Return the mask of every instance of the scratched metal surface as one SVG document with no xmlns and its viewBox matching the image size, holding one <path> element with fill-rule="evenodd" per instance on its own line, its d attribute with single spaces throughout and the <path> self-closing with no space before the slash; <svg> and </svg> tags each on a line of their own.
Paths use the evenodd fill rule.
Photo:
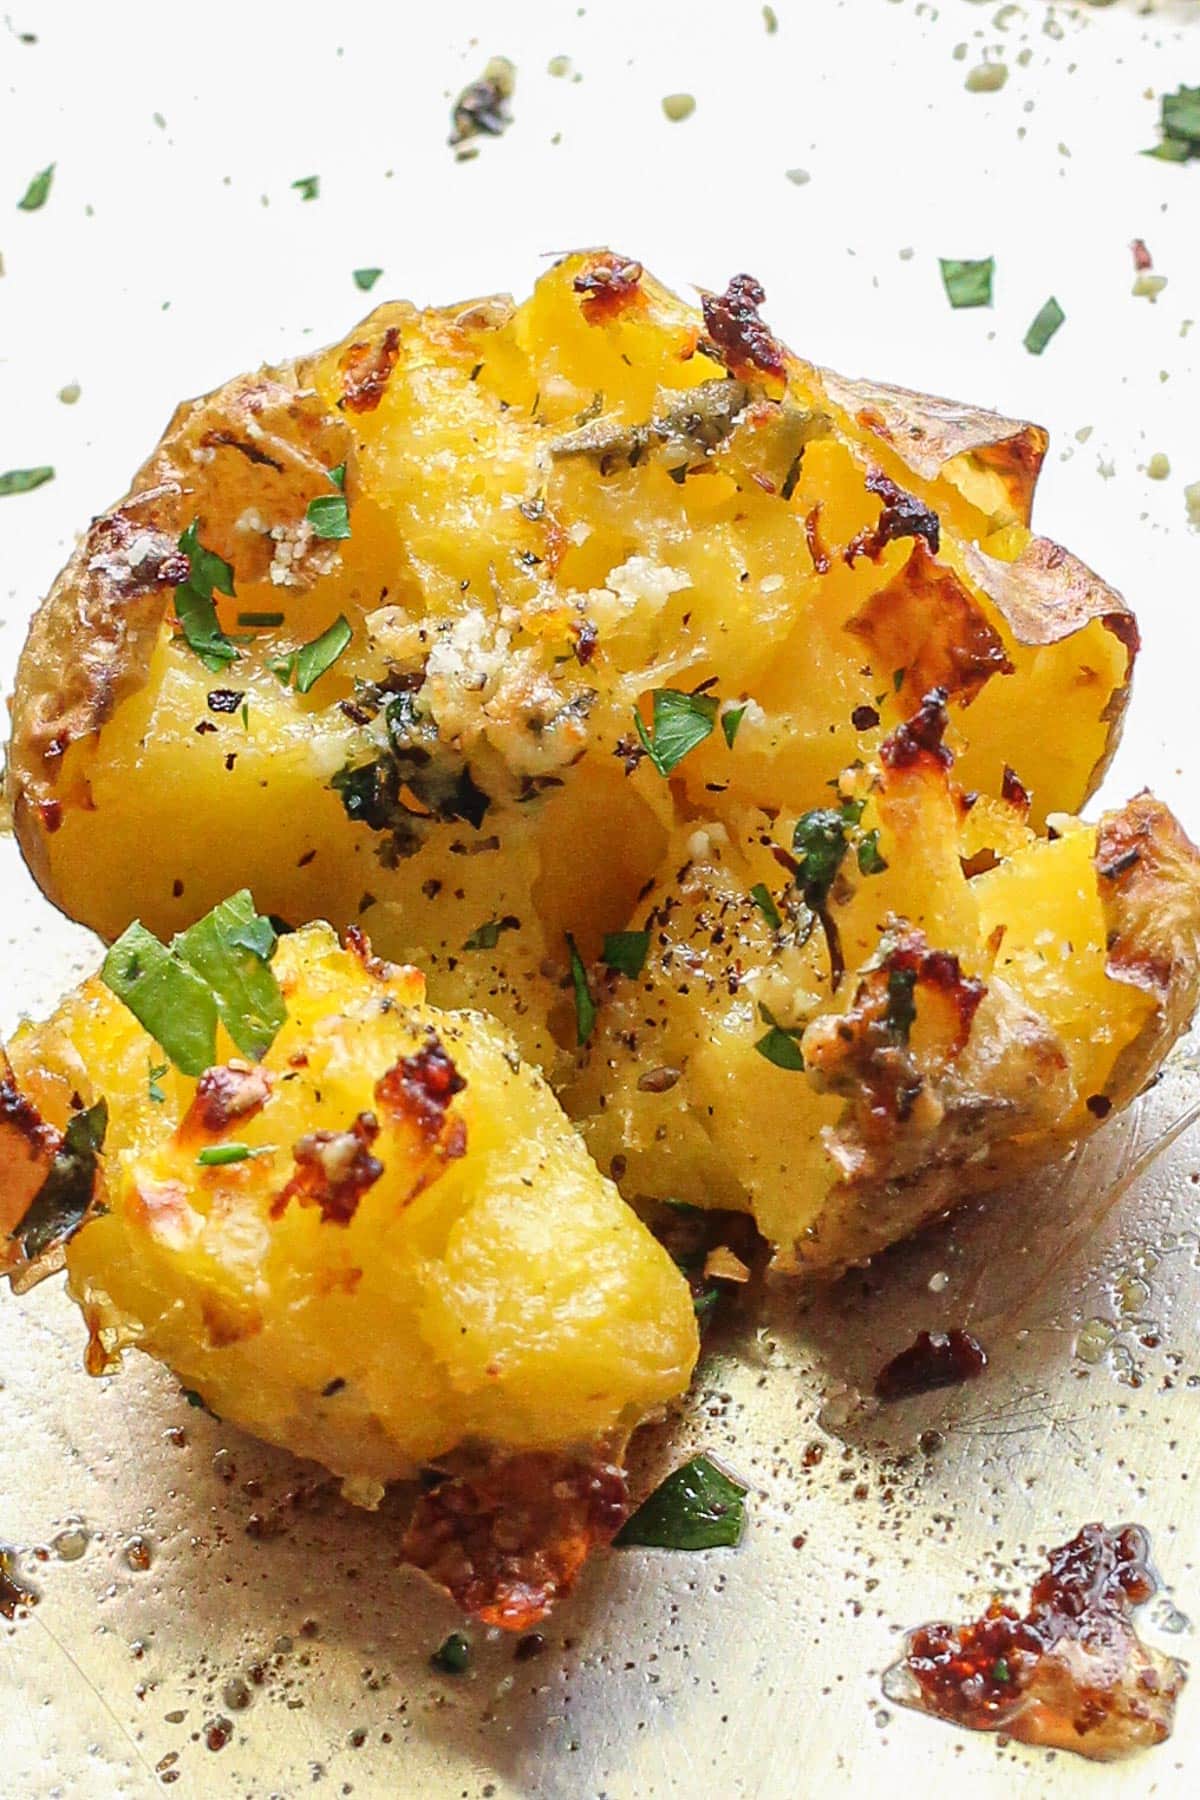
<svg viewBox="0 0 1200 1800">
<path fill-rule="evenodd" d="M 720 7 L 442 4 L 434 17 L 358 4 L 250 8 L 213 0 L 185 34 L 175 10 L 121 0 L 98 7 L 25 3 L 0 32 L 0 468 L 53 460 L 57 482 L 0 508 L 0 648 L 6 680 L 30 610 L 89 512 L 118 494 L 175 401 L 258 359 L 340 334 L 361 303 L 349 270 L 382 263 L 384 291 L 432 300 L 529 283 L 544 251 L 612 241 L 676 282 L 758 273 L 783 334 L 817 359 L 1044 418 L 1056 435 L 1037 520 L 1107 572 L 1135 602 L 1147 637 L 1131 718 L 1108 792 L 1151 782 L 1197 828 L 1200 800 L 1193 774 L 1200 536 L 1187 525 L 1182 484 L 1200 480 L 1196 350 L 1184 323 L 1200 305 L 1199 174 L 1137 157 L 1154 135 L 1151 90 L 1200 77 L 1197 0 L 1099 8 L 778 0 L 775 36 L 749 0 Z M 1174 1740 L 1121 1769 L 1093 1767 L 956 1732 L 888 1705 L 879 1681 L 905 1627 L 1025 1585 L 1040 1550 L 1094 1517 L 1147 1524 L 1167 1587 L 1151 1610 L 1150 1634 L 1187 1658 L 1200 1605 L 1198 1078 L 1185 1054 L 1150 1095 L 1063 1170 L 980 1204 L 815 1300 L 783 1287 L 756 1299 L 715 1338 L 682 1419 L 644 1439 L 636 1464 L 643 1483 L 697 1446 L 717 1452 L 752 1485 L 752 1522 L 741 1550 L 692 1557 L 635 1551 L 597 1561 L 530 1663 L 479 1631 L 469 1676 L 432 1677 L 427 1655 L 459 1618 L 396 1559 L 398 1508 L 356 1514 L 309 1470 L 188 1408 L 167 1373 L 138 1359 L 99 1383 L 81 1372 L 82 1328 L 56 1283 L 0 1306 L 0 1540 L 16 1544 L 41 1600 L 27 1619 L 0 1626 L 0 1792 L 23 1795 L 281 1795 L 610 1796 L 866 1794 L 929 1782 L 975 1794 L 1192 1794 L 1200 1777 L 1200 1688 L 1183 1696 Z M 50 1000 L 95 955 L 86 935 L 54 917 L 1 843 L 2 1025 Z M 880 1361 L 924 1326 L 976 1329 L 993 1360 L 978 1383 L 876 1413 L 861 1397 Z M 498 50 L 518 63 L 516 124 L 473 163 L 456 165 L 444 147 L 447 99 Z M 949 313 L 935 257 L 991 254 L 999 267 L 992 313 Z M 1040 361 L 1021 349 L 1023 329 L 1052 290 L 1069 320 Z M 1169 284 L 1156 303 L 1130 295 L 1130 238 L 1144 236 Z M 27 175 L 57 157 L 56 190 L 40 215 L 12 209 Z M 1001 92 L 968 93 L 963 76 L 986 55 L 1010 68 Z M 696 94 L 694 118 L 668 125 L 658 102 L 675 90 Z M 303 204 L 289 182 L 319 172 L 322 199 Z M 1161 450 L 1172 476 L 1151 482 L 1143 465 Z M 548 74 L 559 54 L 582 79 Z"/>
</svg>

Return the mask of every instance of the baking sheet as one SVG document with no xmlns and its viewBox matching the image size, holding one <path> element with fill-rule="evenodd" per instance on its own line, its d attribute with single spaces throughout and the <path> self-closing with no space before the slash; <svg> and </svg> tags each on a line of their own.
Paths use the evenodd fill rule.
<svg viewBox="0 0 1200 1800">
<path fill-rule="evenodd" d="M 1148 161 L 1160 89 L 1200 80 L 1198 0 L 1069 7 L 873 0 L 778 0 L 773 35 L 758 4 L 310 5 L 27 4 L 0 26 L 0 468 L 53 462 L 55 482 L 0 504 L 0 651 L 6 683 L 30 612 L 88 515 L 119 493 L 175 403 L 245 366 L 338 336 L 367 305 L 350 271 L 384 266 L 375 294 L 434 301 L 531 283 L 549 251 L 608 241 L 678 285 L 755 273 L 778 331 L 815 360 L 1038 417 L 1054 432 L 1036 523 L 1105 571 L 1136 605 L 1145 638 L 1132 711 L 1106 793 L 1123 797 L 1146 781 L 1200 828 L 1194 764 L 1200 534 L 1187 523 L 1183 484 L 1200 480 L 1197 374 L 1200 170 Z M 99 1383 L 82 1374 L 82 1325 L 55 1283 L 0 1306 L 0 1541 L 17 1544 L 41 1602 L 0 1634 L 0 1789 L 5 1795 L 300 1794 L 483 1796 L 821 1795 L 952 1781 L 971 1794 L 1183 1795 L 1200 1780 L 1200 1677 L 1182 1699 L 1175 1738 L 1123 1768 L 1098 1768 L 957 1731 L 892 1707 L 878 1680 L 906 1627 L 939 1613 L 965 1618 L 991 1590 L 1024 1591 L 1040 1551 L 1094 1517 L 1147 1524 L 1167 1587 L 1151 1609 L 1150 1636 L 1188 1658 L 1200 1609 L 1197 1075 L 1187 1046 L 1157 1088 L 1065 1169 L 980 1204 L 815 1300 L 782 1286 L 714 1336 L 683 1420 L 642 1440 L 638 1472 L 645 1485 L 696 1447 L 718 1455 L 753 1487 L 752 1523 L 740 1551 L 685 1556 L 634 1550 L 600 1559 L 546 1628 L 543 1654 L 518 1663 L 511 1642 L 476 1629 L 471 1672 L 456 1680 L 430 1673 L 428 1654 L 461 1619 L 397 1559 L 398 1510 L 356 1514 L 316 1473 L 189 1408 L 168 1374 L 138 1358 Z M 38 897 L 8 840 L 0 844 L 4 961 L 0 1025 L 48 1003 L 95 950 Z M 971 1326 L 992 1356 L 981 1381 L 878 1413 L 861 1400 L 879 1363 L 921 1327 Z M 513 127 L 464 164 L 445 147 L 450 99 L 496 52 L 518 65 Z M 936 258 L 996 256 L 994 308 L 951 313 Z M 1040 360 L 1021 348 L 1026 326 L 1052 292 L 1068 320 Z M 1156 300 L 1134 296 L 1130 239 L 1142 237 L 1169 283 Z M 28 176 L 56 160 L 54 189 L 41 213 L 15 210 Z M 966 74 L 987 59 L 1008 66 L 1001 90 L 970 92 Z M 693 117 L 669 123 L 661 99 L 693 93 Z M 290 184 L 315 172 L 321 194 L 309 203 Z"/>
</svg>

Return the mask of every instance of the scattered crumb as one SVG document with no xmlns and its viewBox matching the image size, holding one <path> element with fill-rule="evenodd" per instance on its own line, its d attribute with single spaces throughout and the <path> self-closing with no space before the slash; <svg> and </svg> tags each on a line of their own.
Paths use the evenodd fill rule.
<svg viewBox="0 0 1200 1800">
<path fill-rule="evenodd" d="M 1009 73 L 1007 64 L 999 61 L 977 65 L 968 72 L 965 83 L 967 90 L 971 92 L 994 92 L 1000 90 L 1007 82 Z"/>
<path fill-rule="evenodd" d="M 1159 274 L 1143 272 L 1136 275 L 1131 292 L 1136 297 L 1147 297 L 1153 303 L 1167 285 L 1167 277 Z"/>
<path fill-rule="evenodd" d="M 808 184 L 811 179 L 811 175 L 807 170 L 800 168 L 793 168 L 786 171 L 786 179 L 795 185 L 800 186 Z"/>
<path fill-rule="evenodd" d="M 696 104 L 694 96 L 686 93 L 677 93 L 664 96 L 662 100 L 662 109 L 667 119 L 673 122 L 680 122 L 690 117 L 695 112 Z"/>
<path fill-rule="evenodd" d="M 762 7 L 762 14 L 767 35 L 773 35 L 778 29 L 778 17 L 773 7 L 769 4 Z"/>
<path fill-rule="evenodd" d="M 1153 454 L 1148 461 L 1146 467 L 1146 475 L 1153 480 L 1166 480 L 1170 474 L 1170 462 L 1166 454 L 1159 452 Z"/>
<path fill-rule="evenodd" d="M 572 66 L 570 57 L 566 55 L 556 55 L 551 58 L 547 66 L 547 71 L 550 76 L 561 79 L 567 78 L 571 74 Z"/>
<path fill-rule="evenodd" d="M 1189 523 L 1196 528 L 1200 528 L 1200 480 L 1184 487 L 1184 497 Z"/>
<path fill-rule="evenodd" d="M 81 386 L 76 380 L 65 385 L 58 391 L 57 397 L 62 404 L 73 405 L 79 400 L 81 393 Z"/>
</svg>

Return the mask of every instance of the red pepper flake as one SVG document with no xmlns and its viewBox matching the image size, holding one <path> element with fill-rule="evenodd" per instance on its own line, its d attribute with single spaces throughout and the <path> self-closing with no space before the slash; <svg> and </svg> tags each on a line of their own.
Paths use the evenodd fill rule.
<svg viewBox="0 0 1200 1800">
<path fill-rule="evenodd" d="M 372 1113 L 360 1112 L 349 1131 L 316 1130 L 301 1137 L 293 1147 L 295 1174 L 271 1205 L 271 1218 L 280 1218 L 293 1197 L 303 1205 L 319 1205 L 323 1222 L 346 1226 L 353 1219 L 362 1195 L 384 1174 L 384 1166 L 369 1150 L 379 1134 L 379 1123 Z"/>
<path fill-rule="evenodd" d="M 730 373 L 742 379 L 749 379 L 754 371 L 785 379 L 786 367 L 783 349 L 760 318 L 757 309 L 765 301 L 765 292 L 756 279 L 748 274 L 739 274 L 732 277 L 723 295 L 703 294 L 702 307 L 705 326 L 713 345 Z"/>
<path fill-rule="evenodd" d="M 376 1100 L 392 1119 L 410 1124 L 425 1143 L 434 1143 L 441 1137 L 448 1110 L 455 1096 L 468 1085 L 438 1038 L 431 1032 L 428 1042 L 415 1055 L 403 1057 L 377 1081 L 375 1091 Z"/>
<path fill-rule="evenodd" d="M 884 504 L 875 524 L 860 531 L 843 552 L 844 559 L 851 567 L 859 556 L 864 555 L 877 562 L 887 544 L 904 537 L 919 537 L 924 539 L 933 555 L 938 553 L 940 542 L 940 519 L 915 496 L 902 489 L 878 468 L 871 468 L 864 481 L 867 490 L 881 498 Z"/>
<path fill-rule="evenodd" d="M 1139 273 L 1149 271 L 1152 267 L 1152 257 L 1144 240 L 1139 238 L 1133 240 L 1130 247 L 1132 252 L 1135 270 Z"/>
<path fill-rule="evenodd" d="M 245 1120 L 260 1111 L 270 1096 L 272 1079 L 265 1069 L 238 1061 L 214 1066 L 203 1072 L 199 1078 L 193 1099 L 179 1127 L 180 1135 L 185 1136 L 199 1132 L 211 1134 L 224 1130 L 235 1120 Z"/>
<path fill-rule="evenodd" d="M 987 1365 L 987 1355 L 973 1335 L 961 1329 L 952 1329 L 946 1333 L 919 1332 L 911 1345 L 888 1362 L 878 1373 L 874 1387 L 875 1394 L 880 1400 L 891 1401 L 949 1386 L 953 1386 L 978 1376 Z"/>
<path fill-rule="evenodd" d="M 606 323 L 619 316 L 639 295 L 643 269 L 640 263 L 618 257 L 610 252 L 604 252 L 590 259 L 585 269 L 573 279 L 573 290 L 580 296 L 584 317 L 591 324 Z"/>
</svg>

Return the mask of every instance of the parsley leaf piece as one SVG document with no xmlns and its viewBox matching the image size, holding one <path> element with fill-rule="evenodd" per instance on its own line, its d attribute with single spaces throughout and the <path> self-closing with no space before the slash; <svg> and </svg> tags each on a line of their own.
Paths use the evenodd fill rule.
<svg viewBox="0 0 1200 1800">
<path fill-rule="evenodd" d="M 889 867 L 878 848 L 878 829 L 873 829 L 863 835 L 857 846 L 857 862 L 860 873 L 866 876 L 881 874 Z"/>
<path fill-rule="evenodd" d="M 1040 355 L 1063 323 L 1066 315 L 1056 299 L 1052 295 L 1040 309 L 1026 332 L 1023 342 L 1026 349 L 1033 355 Z"/>
<path fill-rule="evenodd" d="M 30 212 L 40 210 L 44 205 L 50 193 L 57 163 L 51 163 L 31 179 L 22 197 L 17 204 L 19 210 Z"/>
<path fill-rule="evenodd" d="M 1160 104 L 1161 112 L 1160 123 L 1163 136 L 1161 143 L 1144 153 L 1162 160 L 1183 162 L 1195 157 L 1200 158 L 1200 86 L 1191 88 L 1182 85 L 1175 93 L 1162 95 Z"/>
<path fill-rule="evenodd" d="M 769 1029 L 754 1045 L 755 1050 L 767 1060 L 782 1069 L 793 1072 L 802 1072 L 805 1066 L 800 1046 L 803 1029 L 782 1027 L 766 1004 L 760 1003 L 759 1010 L 760 1016 Z"/>
<path fill-rule="evenodd" d="M 806 903 L 815 911 L 822 909 L 847 850 L 846 827 L 852 821 L 840 810 L 819 808 L 802 815 L 794 827 L 792 845 L 793 853 L 798 860 L 797 880 L 801 885 Z"/>
<path fill-rule="evenodd" d="M 236 616 L 239 627 L 266 628 L 276 627 L 284 622 L 285 615 L 281 612 L 241 612 Z"/>
<path fill-rule="evenodd" d="M 33 1260 L 53 1244 L 64 1244 L 82 1224 L 93 1199 L 97 1157 L 103 1145 L 109 1114 L 106 1101 L 101 1097 L 90 1108 L 74 1113 L 66 1125 L 62 1142 L 46 1177 L 14 1231 L 28 1259 Z"/>
<path fill-rule="evenodd" d="M 272 928 L 269 946 L 249 890 L 243 889 L 216 906 L 211 912 L 173 940 L 170 953 L 181 959 L 209 988 L 221 1019 L 238 1049 L 257 1061 L 266 1053 L 286 1017 L 286 1005 L 269 962 L 276 943 Z"/>
<path fill-rule="evenodd" d="M 588 1042 L 595 1024 L 597 1008 L 588 983 L 586 967 L 579 953 L 573 936 L 568 932 L 566 939 L 569 952 L 576 1013 L 577 1044 L 580 1048 Z"/>
<path fill-rule="evenodd" d="M 721 715 L 721 724 L 727 746 L 732 749 L 749 702 L 743 702 L 740 706 L 726 709 Z"/>
<path fill-rule="evenodd" d="M 332 467 L 327 471 L 329 479 L 339 491 L 344 491 L 346 468 L 346 462 L 344 461 Z"/>
<path fill-rule="evenodd" d="M 202 977 L 163 945 L 136 920 L 112 945 L 102 965 L 101 979 L 155 1040 L 170 1061 L 185 1074 L 196 1078 L 215 1063 L 217 1006 L 212 989 Z"/>
<path fill-rule="evenodd" d="M 630 978 L 636 978 L 641 975 L 649 948 L 650 931 L 620 931 L 606 934 L 603 944 L 601 958 L 606 966 Z"/>
<path fill-rule="evenodd" d="M 352 629 L 343 614 L 339 616 L 332 625 L 315 639 L 301 647 L 294 655 L 295 686 L 298 692 L 306 695 L 316 682 L 342 655 L 352 640 Z"/>
<path fill-rule="evenodd" d="M 632 1514 L 613 1540 L 616 1547 L 641 1546 L 690 1551 L 738 1545 L 745 1529 L 745 1489 L 702 1453 L 671 1473 Z"/>
<path fill-rule="evenodd" d="M 299 192 L 303 201 L 311 201 L 319 197 L 320 181 L 319 174 L 293 180 L 291 184 L 292 189 Z"/>
<path fill-rule="evenodd" d="M 946 293 L 952 307 L 958 309 L 991 305 L 995 259 L 991 257 L 979 261 L 939 259 L 942 278 Z"/>
<path fill-rule="evenodd" d="M 162 1104 L 165 1100 L 165 1093 L 160 1084 L 161 1078 L 169 1072 L 170 1062 L 155 1064 L 152 1059 L 148 1059 L 148 1097 L 154 1104 Z"/>
<path fill-rule="evenodd" d="M 174 609 L 186 642 L 211 672 L 218 672 L 239 655 L 236 647 L 220 628 L 213 596 L 213 589 L 229 597 L 235 597 L 232 567 L 221 557 L 199 542 L 199 519 L 195 518 L 179 538 L 179 547 L 189 558 L 190 569 L 188 579 L 174 589 Z"/>
<path fill-rule="evenodd" d="M 0 474 L 0 496 L 18 494 L 32 491 L 54 478 L 55 472 L 53 466 L 38 466 L 25 469 L 13 469 Z"/>
<path fill-rule="evenodd" d="M 667 688 L 652 690 L 652 732 L 648 734 L 639 710 L 634 709 L 635 725 L 643 746 L 656 770 L 666 778 L 684 757 L 711 734 L 716 720 L 719 703 L 717 696 Z"/>
<path fill-rule="evenodd" d="M 519 919 L 511 914 L 503 917 L 488 920 L 472 931 L 461 947 L 464 951 L 494 949 L 497 945 L 501 934 L 506 931 L 519 929 L 520 923 Z"/>
<path fill-rule="evenodd" d="M 380 268 L 361 268 L 353 271 L 353 279 L 357 288 L 363 292 L 370 292 L 384 271 Z"/>
<path fill-rule="evenodd" d="M 906 1043 L 916 1016 L 914 993 L 916 978 L 915 971 L 900 969 L 893 969 L 888 972 L 886 1021 L 889 1028 L 897 1038 Z"/>
<path fill-rule="evenodd" d="M 198 1152 L 196 1160 L 199 1166 L 222 1166 L 236 1163 L 270 1153 L 274 1146 L 263 1146 L 253 1147 L 241 1142 L 228 1142 L 220 1144 L 206 1146 Z"/>
<path fill-rule="evenodd" d="M 749 891 L 749 897 L 758 908 L 772 929 L 777 930 L 781 927 L 782 919 L 775 901 L 765 883 L 760 882 L 753 885 Z"/>
<path fill-rule="evenodd" d="M 318 496 L 309 501 L 305 516 L 308 523 L 312 525 L 317 538 L 323 540 L 348 540 L 351 536 L 347 499 L 341 492 Z"/>
</svg>

